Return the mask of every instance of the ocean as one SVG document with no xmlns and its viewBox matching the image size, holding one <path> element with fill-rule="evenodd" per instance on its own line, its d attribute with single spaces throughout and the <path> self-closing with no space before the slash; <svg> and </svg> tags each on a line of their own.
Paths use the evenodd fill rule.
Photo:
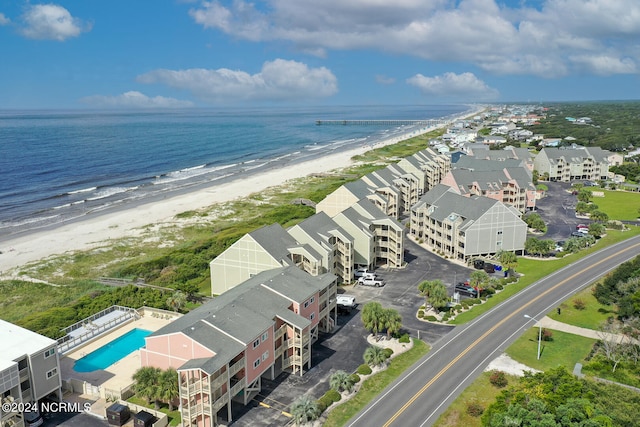
<svg viewBox="0 0 640 427">
<path fill-rule="evenodd" d="M 470 106 L 460 105 L 364 106 L 237 109 L 197 109 L 166 111 L 0 111 L 0 238 L 26 231 L 60 223 L 89 214 L 185 190 L 192 186 L 238 177 L 356 147 L 366 145 L 410 131 L 410 126 L 350 125 L 316 125 L 316 120 L 415 120 L 449 118 L 470 110 Z"/>
</svg>

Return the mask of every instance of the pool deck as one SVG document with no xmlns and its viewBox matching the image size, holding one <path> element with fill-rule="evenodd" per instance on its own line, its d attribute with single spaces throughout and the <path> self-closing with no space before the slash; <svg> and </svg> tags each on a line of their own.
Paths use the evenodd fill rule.
<svg viewBox="0 0 640 427">
<path fill-rule="evenodd" d="M 101 336 L 94 341 L 70 352 L 60 358 L 60 364 L 63 380 L 73 379 L 87 382 L 92 385 L 111 390 L 121 390 L 132 384 L 132 375 L 141 367 L 139 351 L 137 350 L 105 369 L 88 372 L 77 372 L 72 368 L 77 360 L 119 337 L 136 328 L 155 331 L 168 324 L 172 321 L 147 315 L 136 320 L 131 321 Z"/>
</svg>

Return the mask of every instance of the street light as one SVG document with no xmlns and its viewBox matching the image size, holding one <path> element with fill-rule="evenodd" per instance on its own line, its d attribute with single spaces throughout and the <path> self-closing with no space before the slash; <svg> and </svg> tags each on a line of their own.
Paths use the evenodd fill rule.
<svg viewBox="0 0 640 427">
<path fill-rule="evenodd" d="M 537 358 L 538 360 L 540 359 L 541 351 L 541 343 L 542 327 L 538 320 L 526 314 L 525 313 L 524 317 L 535 321 L 538 325 L 539 329 L 538 340 Z"/>
</svg>

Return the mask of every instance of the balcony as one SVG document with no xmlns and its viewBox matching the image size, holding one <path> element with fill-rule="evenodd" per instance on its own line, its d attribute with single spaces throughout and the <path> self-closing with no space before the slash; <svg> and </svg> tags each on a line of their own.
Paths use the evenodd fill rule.
<svg viewBox="0 0 640 427">
<path fill-rule="evenodd" d="M 19 374 L 20 380 L 21 381 L 27 380 L 29 377 L 29 368 L 27 367 L 24 368 L 19 370 Z"/>
<path fill-rule="evenodd" d="M 244 368 L 245 364 L 245 358 L 243 357 L 229 367 L 229 375 L 230 377 L 234 375 L 242 369 Z"/>
<path fill-rule="evenodd" d="M 246 384 L 246 380 L 247 379 L 243 378 L 242 379 L 232 386 L 230 390 L 230 396 L 236 396 L 239 392 L 245 388 Z"/>
</svg>

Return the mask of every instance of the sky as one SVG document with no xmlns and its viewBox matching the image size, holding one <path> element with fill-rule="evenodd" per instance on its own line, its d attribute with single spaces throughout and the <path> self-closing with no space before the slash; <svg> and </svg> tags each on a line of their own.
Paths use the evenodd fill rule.
<svg viewBox="0 0 640 427">
<path fill-rule="evenodd" d="M 167 108 L 292 105 L 385 105 L 536 102 L 640 99 L 640 0 L 327 0 L 57 0 L 42 2 L 35 0 L 0 0 L 0 109 Z"/>
</svg>

